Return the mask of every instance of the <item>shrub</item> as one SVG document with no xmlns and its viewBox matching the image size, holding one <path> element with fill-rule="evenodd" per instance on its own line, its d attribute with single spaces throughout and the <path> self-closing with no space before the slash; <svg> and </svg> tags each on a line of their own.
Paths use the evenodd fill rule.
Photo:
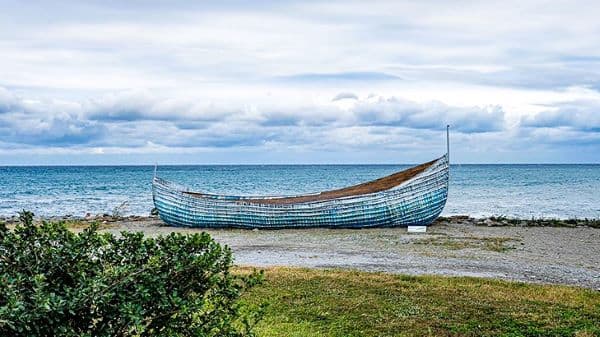
<svg viewBox="0 0 600 337">
<path fill-rule="evenodd" d="M 33 213 L 23 212 L 21 216 L 22 224 L 11 231 L 0 223 L 0 335 L 5 336 L 252 336 L 252 326 L 261 318 L 261 307 L 245 307 L 239 300 L 242 293 L 261 281 L 263 274 L 255 272 L 245 275 L 232 275 L 229 270 L 232 264 L 231 251 L 213 241 L 207 233 L 188 235 L 172 234 L 155 238 L 145 238 L 142 233 L 123 232 L 118 237 L 108 233 L 99 233 L 95 224 L 79 233 L 70 232 L 63 223 L 43 223 L 38 226 L 32 224 Z"/>
</svg>

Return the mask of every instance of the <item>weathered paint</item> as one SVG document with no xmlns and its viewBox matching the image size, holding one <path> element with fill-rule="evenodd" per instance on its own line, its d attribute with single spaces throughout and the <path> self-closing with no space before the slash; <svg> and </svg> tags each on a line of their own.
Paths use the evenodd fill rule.
<svg viewBox="0 0 600 337">
<path fill-rule="evenodd" d="M 411 179 L 385 191 L 326 200 L 322 200 L 289 204 L 263 204 L 246 201 L 255 197 L 208 195 L 200 197 L 184 193 L 188 191 L 185 187 L 154 176 L 153 182 L 153 195 L 154 203 L 162 220 L 170 225 L 179 226 L 213 228 L 262 228 L 266 229 L 319 227 L 348 228 L 382 227 L 420 225 L 428 225 L 438 217 L 446 203 L 448 188 L 449 169 L 448 156 L 444 155 L 428 168 Z"/>
</svg>

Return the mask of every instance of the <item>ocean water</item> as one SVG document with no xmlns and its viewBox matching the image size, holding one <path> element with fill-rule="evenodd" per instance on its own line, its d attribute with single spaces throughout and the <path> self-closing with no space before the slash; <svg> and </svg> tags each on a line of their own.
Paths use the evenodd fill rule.
<svg viewBox="0 0 600 337">
<path fill-rule="evenodd" d="M 503 215 L 513 217 L 600 218 L 600 165 L 452 165 L 449 198 L 442 215 L 467 214 L 473 216 Z M 151 183 L 154 168 L 150 166 L 75 166 L 62 167 L 53 166 L 49 167 L 0 167 L 0 216 L 12 216 L 23 208 L 42 216 L 64 215 L 83 216 L 87 214 L 112 213 L 115 207 L 125 203 L 124 214 L 148 215 L 152 208 Z M 161 166 L 158 170 L 158 176 L 210 193 L 250 195 L 285 195 L 314 192 L 347 186 L 377 178 L 410 167 L 410 165 L 203 165 L 199 166 Z"/>
</svg>

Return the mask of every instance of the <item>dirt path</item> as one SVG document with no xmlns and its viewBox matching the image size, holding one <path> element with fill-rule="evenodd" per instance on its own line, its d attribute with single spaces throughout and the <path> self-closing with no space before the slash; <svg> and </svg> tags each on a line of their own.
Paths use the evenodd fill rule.
<svg viewBox="0 0 600 337">
<path fill-rule="evenodd" d="M 585 227 L 566 228 L 548 227 L 475 226 L 471 221 L 454 221 L 439 223 L 430 227 L 427 234 L 410 234 L 403 228 L 364 229 L 360 230 L 334 229 L 265 230 L 257 231 L 231 229 L 227 230 L 207 230 L 217 241 L 232 247 L 237 265 L 274 266 L 279 265 L 318 268 L 349 268 L 372 271 L 413 274 L 434 274 L 460 276 L 475 276 L 534 282 L 564 284 L 600 289 L 600 229 Z M 189 233 L 203 230 L 167 227 L 158 219 L 140 218 L 116 221 L 106 230 L 115 233 L 123 230 L 142 231 L 149 235 L 165 234 L 173 231 Z"/>
</svg>

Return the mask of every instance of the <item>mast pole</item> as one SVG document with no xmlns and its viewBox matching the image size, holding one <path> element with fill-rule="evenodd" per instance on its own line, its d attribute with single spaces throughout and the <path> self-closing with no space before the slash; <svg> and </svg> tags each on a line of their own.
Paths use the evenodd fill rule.
<svg viewBox="0 0 600 337">
<path fill-rule="evenodd" d="M 450 125 L 447 125 L 447 160 L 449 164 L 450 155 L 449 148 L 450 150 L 449 139 L 449 129 Z"/>
</svg>

